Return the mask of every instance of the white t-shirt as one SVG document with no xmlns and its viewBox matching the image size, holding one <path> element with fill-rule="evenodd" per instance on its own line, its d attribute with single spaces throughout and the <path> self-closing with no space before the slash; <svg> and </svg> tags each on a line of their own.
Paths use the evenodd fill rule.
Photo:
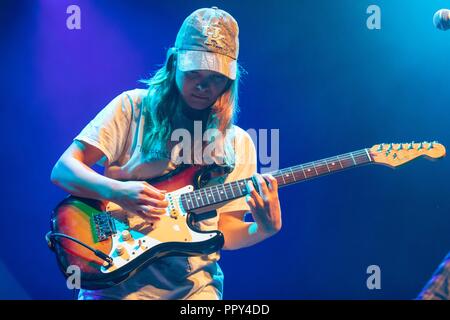
<svg viewBox="0 0 450 320">
<path fill-rule="evenodd" d="M 74 139 L 94 146 L 101 150 L 106 156 L 98 162 L 105 167 L 104 175 L 113 179 L 130 180 L 145 180 L 162 175 L 176 168 L 170 158 L 154 158 L 150 160 L 142 155 L 141 150 L 145 118 L 141 112 L 143 99 L 147 94 L 147 89 L 135 89 L 122 93 L 109 103 Z M 166 257 L 160 259 L 143 269 L 127 280 L 115 286 L 100 290 L 80 290 L 79 299 L 221 299 L 223 294 L 223 274 L 217 262 L 221 254 L 217 252 L 209 255 L 190 257 Z M 256 154 L 253 142 L 248 134 L 238 126 L 233 126 L 232 131 L 236 162 L 234 170 L 219 182 L 228 182 L 250 177 L 256 172 Z M 244 198 L 240 198 L 225 204 L 217 209 L 217 217 L 199 222 L 200 230 L 217 230 L 220 213 L 227 212 L 249 210 Z"/>
</svg>

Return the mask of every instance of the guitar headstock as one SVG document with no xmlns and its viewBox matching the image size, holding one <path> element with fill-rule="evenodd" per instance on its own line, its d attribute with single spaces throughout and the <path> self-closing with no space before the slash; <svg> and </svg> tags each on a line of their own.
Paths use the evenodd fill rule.
<svg viewBox="0 0 450 320">
<path fill-rule="evenodd" d="M 385 144 L 385 143 L 374 145 L 370 150 L 370 154 L 374 162 L 386 165 L 392 167 L 396 167 L 422 156 L 423 156 L 431 160 L 440 158 L 445 156 L 446 151 L 444 146 L 436 141 L 430 142 L 425 141 L 417 143 L 413 142 L 409 143 L 395 143 Z"/>
</svg>

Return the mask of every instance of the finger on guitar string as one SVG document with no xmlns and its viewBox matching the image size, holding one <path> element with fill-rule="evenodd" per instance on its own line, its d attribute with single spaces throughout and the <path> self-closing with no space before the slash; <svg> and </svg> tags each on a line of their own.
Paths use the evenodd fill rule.
<svg viewBox="0 0 450 320">
<path fill-rule="evenodd" d="M 252 198 L 256 208 L 256 206 L 262 207 L 264 204 L 264 202 L 260 195 L 256 190 L 253 183 L 253 178 L 252 181 L 248 181 L 247 183 L 247 187 L 250 197 Z"/>
<path fill-rule="evenodd" d="M 266 181 L 268 185 L 269 190 L 272 191 L 277 192 L 278 190 L 278 181 L 270 174 L 265 174 L 261 176 L 266 180 Z"/>
<path fill-rule="evenodd" d="M 164 200 L 165 198 L 165 196 L 166 190 L 161 190 L 153 186 L 146 182 L 143 183 L 144 187 L 143 193 L 153 198 Z"/>
<path fill-rule="evenodd" d="M 138 203 L 138 204 L 145 205 L 150 205 L 157 208 L 161 208 L 164 209 L 168 207 L 168 201 L 164 199 L 165 200 L 161 200 L 150 197 L 146 195 L 142 195 L 139 200 Z"/>
</svg>

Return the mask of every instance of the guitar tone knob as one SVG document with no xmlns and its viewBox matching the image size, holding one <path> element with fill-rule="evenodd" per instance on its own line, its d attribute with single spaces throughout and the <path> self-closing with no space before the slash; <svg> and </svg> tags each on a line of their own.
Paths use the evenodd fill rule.
<svg viewBox="0 0 450 320">
<path fill-rule="evenodd" d="M 122 245 L 118 245 L 116 248 L 116 251 L 117 255 L 121 256 L 125 251 L 125 249 Z"/>
<path fill-rule="evenodd" d="M 127 241 L 131 239 L 132 239 L 131 233 L 127 230 L 123 230 L 125 231 L 122 231 L 122 237 L 123 241 Z"/>
</svg>

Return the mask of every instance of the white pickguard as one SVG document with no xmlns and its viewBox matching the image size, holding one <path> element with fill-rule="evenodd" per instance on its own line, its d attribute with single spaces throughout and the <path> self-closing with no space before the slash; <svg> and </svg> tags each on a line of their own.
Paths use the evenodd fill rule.
<svg viewBox="0 0 450 320">
<path fill-rule="evenodd" d="M 112 249 L 109 254 L 113 259 L 113 265 L 107 268 L 103 267 L 101 269 L 103 273 L 109 273 L 125 265 L 138 257 L 148 250 L 164 242 L 151 236 L 152 232 L 141 232 L 129 227 L 129 225 L 117 219 L 113 219 L 118 233 L 112 235 Z M 161 222 L 156 223 L 155 228 L 162 228 L 167 235 L 172 234 L 175 240 L 177 237 L 177 233 L 184 232 L 189 234 L 185 241 L 191 243 L 202 242 L 208 240 L 214 236 L 214 233 L 199 233 L 192 230 L 188 227 L 186 221 L 187 213 L 182 206 L 180 198 L 181 194 L 193 191 L 193 186 L 190 185 L 166 194 L 166 200 L 170 203 L 165 213 L 161 218 Z M 122 208 L 116 204 L 109 202 L 106 208 L 114 218 L 114 212 L 125 212 Z M 122 234 L 123 230 L 128 230 L 132 236 L 130 240 L 124 241 Z M 118 254 L 117 249 L 119 245 L 122 246 L 122 254 Z M 164 220 L 167 223 L 163 224 Z"/>
</svg>

